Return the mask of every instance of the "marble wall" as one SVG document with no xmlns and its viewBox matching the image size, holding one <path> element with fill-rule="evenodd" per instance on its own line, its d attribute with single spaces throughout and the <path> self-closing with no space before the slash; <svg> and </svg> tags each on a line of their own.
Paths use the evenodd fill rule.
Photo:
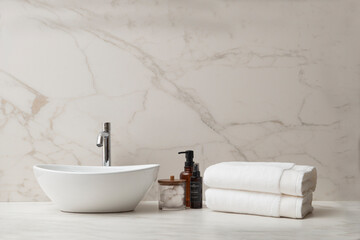
<svg viewBox="0 0 360 240">
<path fill-rule="evenodd" d="M 160 178 L 179 174 L 183 167 L 183 156 L 177 154 L 179 150 L 193 149 L 202 171 L 209 165 L 223 161 L 287 161 L 317 166 L 319 177 L 315 200 L 360 200 L 359 122 L 360 32 L 360 1 L 229 1 L 225 0 L 187 1 L 60 1 L 30 0 L 24 1 L 0 0 L 0 201 L 42 201 L 47 199 L 35 181 L 32 171 L 32 165 L 46 163 L 88 165 L 101 165 L 101 150 L 94 144 L 104 121 L 112 122 L 112 149 L 113 165 L 161 163 Z M 154 187 L 145 199 L 154 199 L 157 195 Z"/>
</svg>

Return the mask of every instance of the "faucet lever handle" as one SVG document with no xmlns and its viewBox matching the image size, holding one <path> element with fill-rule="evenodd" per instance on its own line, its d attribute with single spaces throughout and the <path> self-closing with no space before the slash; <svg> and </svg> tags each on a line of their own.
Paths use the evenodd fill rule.
<svg viewBox="0 0 360 240">
<path fill-rule="evenodd" d="M 110 132 L 111 128 L 111 123 L 109 122 L 105 122 L 103 125 L 103 130 L 106 132 Z"/>
</svg>

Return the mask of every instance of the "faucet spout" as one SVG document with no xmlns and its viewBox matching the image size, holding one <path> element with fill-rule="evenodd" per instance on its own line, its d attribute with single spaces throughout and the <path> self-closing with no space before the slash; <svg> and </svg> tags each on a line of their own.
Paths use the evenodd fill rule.
<svg viewBox="0 0 360 240">
<path fill-rule="evenodd" d="M 110 132 L 110 124 L 109 122 L 105 122 L 103 127 L 103 131 L 99 133 L 97 140 L 97 146 L 99 147 L 103 147 L 103 166 L 111 166 L 111 151 Z"/>
<path fill-rule="evenodd" d="M 107 132 L 103 131 L 99 133 L 97 140 L 97 146 L 99 147 L 103 147 L 104 143 L 104 139 L 109 138 L 110 134 Z"/>
<path fill-rule="evenodd" d="M 103 137 L 101 132 L 98 136 L 97 141 L 97 145 L 98 147 L 102 147 L 103 145 Z"/>
</svg>

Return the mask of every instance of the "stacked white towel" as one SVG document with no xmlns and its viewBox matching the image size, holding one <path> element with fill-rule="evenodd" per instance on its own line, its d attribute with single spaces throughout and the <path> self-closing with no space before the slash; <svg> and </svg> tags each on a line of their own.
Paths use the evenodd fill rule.
<svg viewBox="0 0 360 240">
<path fill-rule="evenodd" d="M 316 187 L 317 174 L 315 168 L 311 166 L 303 166 L 292 163 L 249 162 L 223 162 L 207 168 L 204 174 L 204 183 L 211 188 L 206 191 L 206 204 L 211 209 L 220 211 L 253 214 L 279 217 L 302 218 L 312 211 L 312 193 Z"/>
</svg>

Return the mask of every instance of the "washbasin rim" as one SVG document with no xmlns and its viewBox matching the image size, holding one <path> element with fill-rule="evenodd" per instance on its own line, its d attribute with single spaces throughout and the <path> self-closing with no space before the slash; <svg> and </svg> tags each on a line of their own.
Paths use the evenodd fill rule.
<svg viewBox="0 0 360 240">
<path fill-rule="evenodd" d="M 73 165 L 51 164 L 38 164 L 33 166 L 34 169 L 37 169 L 43 171 L 58 173 L 66 174 L 83 175 L 97 175 L 108 174 L 121 173 L 134 172 L 155 168 L 159 168 L 160 164 L 151 164 L 133 165 L 111 166 L 110 167 L 104 166 L 93 166 Z M 59 168 L 63 167 L 67 168 L 65 167 L 72 168 L 70 167 L 79 168 L 84 167 L 88 168 L 101 169 L 111 169 L 112 171 L 105 172 L 103 171 L 95 172 L 87 171 L 81 172 L 71 171 L 63 169 L 50 169 L 46 167 L 55 167 L 59 167 Z M 122 167 L 132 167 L 134 166 L 142 167 L 142 168 L 127 170 Z M 119 168 L 118 170 L 115 168 Z"/>
</svg>

